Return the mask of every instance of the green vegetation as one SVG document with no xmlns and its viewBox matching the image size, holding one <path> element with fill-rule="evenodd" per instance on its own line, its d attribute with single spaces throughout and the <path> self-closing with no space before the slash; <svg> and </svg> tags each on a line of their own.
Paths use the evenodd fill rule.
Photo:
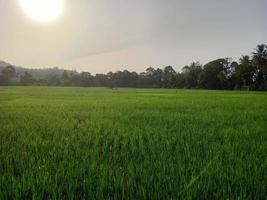
<svg viewBox="0 0 267 200">
<path fill-rule="evenodd" d="M 21 87 L 0 87 L 0 199 L 145 199 L 264 199 L 267 195 L 267 155 L 267 93 L 259 92 L 218 91 L 161 89 L 131 89 L 75 88 Z"/>
</svg>

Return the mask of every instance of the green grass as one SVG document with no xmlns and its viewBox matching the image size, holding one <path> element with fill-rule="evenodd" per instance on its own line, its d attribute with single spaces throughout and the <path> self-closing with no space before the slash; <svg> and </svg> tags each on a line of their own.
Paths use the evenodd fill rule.
<svg viewBox="0 0 267 200">
<path fill-rule="evenodd" d="M 253 92 L 154 89 L 126 89 L 76 88 L 20 87 L 0 87 L 0 199 L 140 199 L 266 199 L 267 195 L 267 93 Z"/>
</svg>

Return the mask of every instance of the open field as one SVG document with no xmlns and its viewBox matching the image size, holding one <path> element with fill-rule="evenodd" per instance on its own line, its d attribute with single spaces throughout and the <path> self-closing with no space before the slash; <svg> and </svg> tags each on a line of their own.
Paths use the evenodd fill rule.
<svg viewBox="0 0 267 200">
<path fill-rule="evenodd" d="M 188 90 L 142 89 L 64 88 L 33 87 L 0 87 L 0 199 L 55 199 L 171 199 L 228 199 L 265 199 L 267 195 L 267 93 L 253 92 Z"/>
</svg>

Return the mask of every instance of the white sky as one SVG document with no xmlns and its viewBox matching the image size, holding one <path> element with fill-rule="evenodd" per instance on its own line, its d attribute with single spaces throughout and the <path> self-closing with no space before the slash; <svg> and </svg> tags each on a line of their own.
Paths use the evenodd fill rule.
<svg viewBox="0 0 267 200">
<path fill-rule="evenodd" d="M 0 0 L 0 59 L 16 65 L 27 67 L 50 67 L 57 66 L 70 69 L 83 70 L 95 73 L 99 73 L 124 69 L 142 71 L 149 67 L 163 67 L 167 65 L 171 65 L 178 70 L 194 61 L 206 62 L 221 57 L 232 57 L 237 60 L 242 54 L 249 54 L 259 43 L 267 43 L 267 0 L 261 0 L 176 0 L 72 0 L 65 0 L 63 15 L 58 19 L 52 22 L 46 23 L 37 22 L 28 17 L 22 10 L 17 0 Z"/>
</svg>

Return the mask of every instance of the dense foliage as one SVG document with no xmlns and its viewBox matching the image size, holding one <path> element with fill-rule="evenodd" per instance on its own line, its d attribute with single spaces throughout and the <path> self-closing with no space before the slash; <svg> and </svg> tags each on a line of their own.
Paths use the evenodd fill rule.
<svg viewBox="0 0 267 200">
<path fill-rule="evenodd" d="M 255 92 L 188 90 L 151 89 L 116 89 L 92 88 L 24 87 L 0 87 L 0 199 L 266 199 L 267 167 L 267 125 L 266 121 L 267 117 L 267 93 Z"/>
<path fill-rule="evenodd" d="M 21 68 L 19 76 L 16 70 L 13 66 L 8 66 L 3 69 L 0 78 L 0 85 L 20 85 L 33 85 L 56 86 L 81 86 L 90 87 L 94 86 L 109 87 L 136 87 L 159 88 L 194 88 L 217 89 L 235 89 L 258 90 L 267 90 L 267 46 L 263 44 L 257 46 L 251 57 L 247 56 L 242 56 L 238 63 L 229 58 L 220 58 L 203 65 L 197 62 L 195 62 L 188 66 L 183 67 L 181 72 L 177 72 L 170 66 L 165 67 L 163 70 L 159 68 L 156 69 L 151 67 L 147 68 L 145 72 L 140 73 L 130 72 L 126 70 L 113 73 L 92 75 L 88 72 L 84 72 L 78 73 L 74 71 L 61 70 L 56 68 L 45 76 L 37 72 L 43 72 L 43 70 L 31 70 L 32 74 L 26 71 L 21 75 Z"/>
</svg>

